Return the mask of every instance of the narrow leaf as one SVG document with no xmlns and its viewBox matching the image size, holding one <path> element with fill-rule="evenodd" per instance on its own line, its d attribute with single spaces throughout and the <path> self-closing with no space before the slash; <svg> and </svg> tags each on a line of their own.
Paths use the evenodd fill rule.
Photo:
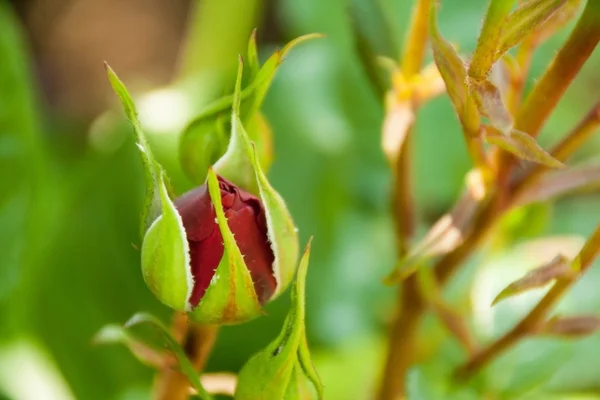
<svg viewBox="0 0 600 400">
<path fill-rule="evenodd" d="M 142 212 L 140 231 L 140 236 L 144 237 L 145 232 L 160 212 L 160 201 L 158 191 L 158 178 L 161 168 L 155 161 L 138 119 L 135 106 L 131 97 L 123 83 L 109 65 L 105 63 L 108 77 L 114 91 L 120 100 L 126 115 L 133 127 L 138 148 L 142 157 L 144 168 L 146 184 L 146 198 Z"/>
<path fill-rule="evenodd" d="M 260 69 L 260 65 L 258 55 L 256 38 L 257 36 L 257 31 L 255 28 L 252 32 L 249 40 L 247 54 L 248 52 L 248 61 L 250 76 L 251 79 L 254 79 L 257 75 Z"/>
<path fill-rule="evenodd" d="M 468 79 L 468 84 L 469 90 L 481 114 L 488 118 L 493 126 L 505 134 L 509 133 L 513 126 L 513 120 L 503 100 L 501 91 L 487 79 L 483 80 Z"/>
<path fill-rule="evenodd" d="M 517 45 L 526 37 L 532 33 L 538 31 L 549 18 L 567 2 L 567 0 L 528 0 L 520 5 L 517 9 L 508 16 L 507 21 L 502 29 L 502 35 L 500 41 L 500 45 L 497 56 L 498 58 L 511 48 Z"/>
<path fill-rule="evenodd" d="M 567 0 L 559 9 L 554 12 L 538 30 L 533 33 L 536 43 L 538 44 L 546 40 L 568 24 L 577 14 L 583 2 L 582 0 Z"/>
<path fill-rule="evenodd" d="M 573 338 L 580 338 L 594 334 L 600 331 L 600 316 L 571 316 L 567 317 L 552 317 L 541 329 L 539 334 L 544 335 L 555 336 L 572 339 Z"/>
<path fill-rule="evenodd" d="M 554 168 L 565 168 L 564 164 L 555 158 L 539 146 L 533 137 L 523 132 L 516 130 L 512 130 L 508 136 L 493 128 L 487 127 L 485 139 L 488 143 L 493 144 L 525 160 L 536 162 L 543 165 Z"/>
<path fill-rule="evenodd" d="M 515 205 L 520 206 L 535 202 L 542 202 L 582 189 L 595 189 L 600 187 L 600 164 L 581 166 L 553 172 L 549 174 L 545 174 L 538 182 L 524 191 L 518 198 Z"/>
<path fill-rule="evenodd" d="M 522 293 L 532 289 L 543 287 L 558 279 L 570 279 L 574 277 L 574 272 L 570 266 L 570 260 L 560 254 L 547 264 L 546 264 L 529 272 L 523 277 L 512 283 L 500 292 L 493 301 L 492 306 L 505 299 Z"/>
<path fill-rule="evenodd" d="M 180 371 L 186 376 L 193 388 L 197 390 L 197 396 L 204 400 L 212 400 L 212 398 L 207 392 L 202 385 L 198 375 L 179 343 L 175 340 L 166 326 L 157 318 L 147 313 L 137 313 L 125 324 L 124 328 L 127 329 L 137 326 L 144 325 L 148 326 L 155 330 L 161 337 L 167 350 L 171 352 L 177 359 Z"/>
</svg>

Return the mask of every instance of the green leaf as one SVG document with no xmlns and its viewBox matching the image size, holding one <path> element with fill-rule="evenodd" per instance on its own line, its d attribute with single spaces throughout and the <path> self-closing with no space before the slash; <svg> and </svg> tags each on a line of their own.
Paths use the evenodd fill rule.
<svg viewBox="0 0 600 400">
<path fill-rule="evenodd" d="M 481 114 L 489 119 L 492 125 L 503 133 L 507 134 L 513 129 L 513 120 L 509 112 L 504 103 L 501 91 L 492 83 L 487 79 L 479 81 L 469 78 L 468 83 L 469 90 L 476 105 Z"/>
<path fill-rule="evenodd" d="M 102 329 L 94 340 L 101 343 L 124 343 L 137 357 L 139 348 L 138 345 L 142 344 L 132 331 L 133 328 L 144 325 L 148 326 L 158 333 L 164 345 L 166 350 L 174 355 L 178 362 L 178 368 L 187 378 L 192 387 L 198 391 L 197 396 L 203 400 L 212 400 L 212 398 L 206 391 L 202 385 L 198 375 L 179 343 L 174 339 L 169 330 L 159 319 L 148 313 L 137 313 L 122 327 L 110 325 Z M 148 348 L 152 348 L 151 344 L 143 344 Z"/>
<path fill-rule="evenodd" d="M 296 279 L 291 294 L 292 300 L 290 309 L 283 328 L 278 337 L 260 352 L 256 354 L 247 362 L 239 373 L 238 384 L 235 395 L 236 400 L 280 399 L 284 400 L 301 399 L 323 399 L 323 389 L 317 374 L 311 362 L 306 341 L 305 324 L 305 282 L 308 265 L 310 246 L 310 241 L 300 262 Z"/>
<path fill-rule="evenodd" d="M 526 133 L 516 130 L 512 130 L 508 136 L 492 128 L 487 127 L 485 139 L 488 143 L 493 144 L 513 154 L 522 159 L 535 162 L 553 168 L 563 168 L 566 166 L 540 147 L 535 140 L 535 139 Z"/>
<path fill-rule="evenodd" d="M 244 322 L 261 315 L 262 310 L 255 291 L 251 275 L 244 262 L 243 257 L 235 241 L 233 234 L 229 228 L 223 209 L 218 181 L 214 170 L 209 169 L 207 182 L 210 196 L 216 213 L 217 221 L 224 243 L 224 253 L 209 286 L 197 307 L 193 311 L 191 315 L 196 320 L 203 323 L 214 323 L 224 324 Z"/>
<path fill-rule="evenodd" d="M 105 62 L 108 77 L 114 91 L 120 100 L 126 115 L 133 127 L 137 145 L 141 155 L 145 173 L 146 185 L 146 199 L 143 207 L 140 230 L 141 237 L 144 237 L 145 232 L 155 219 L 160 212 L 160 201 L 158 191 L 158 178 L 161 168 L 155 161 L 138 119 L 135 106 L 131 97 L 123 83 L 109 65 Z"/>
<path fill-rule="evenodd" d="M 492 306 L 507 298 L 520 294 L 529 290 L 543 287 L 558 279 L 573 279 L 574 273 L 570 266 L 570 260 L 562 255 L 558 255 L 557 257 L 548 263 L 529 272 L 523 277 L 512 283 L 502 290 L 495 298 L 492 303 Z"/>
<path fill-rule="evenodd" d="M 503 54 L 511 48 L 517 45 L 526 37 L 532 33 L 538 31 L 554 13 L 567 3 L 567 0 L 530 0 L 523 3 L 513 12 L 508 16 L 507 20 L 502 29 L 502 34 L 500 40 L 500 44 L 496 58 L 497 60 Z"/>
<path fill-rule="evenodd" d="M 162 209 L 162 213 L 147 230 L 142 245 L 141 253 L 143 278 L 150 289 L 159 300 L 166 305 L 176 310 L 183 311 L 189 311 L 190 307 L 189 301 L 194 285 L 194 279 L 191 272 L 189 246 L 181 217 L 169 197 L 164 181 L 164 172 L 158 178 L 158 185 Z"/>
</svg>

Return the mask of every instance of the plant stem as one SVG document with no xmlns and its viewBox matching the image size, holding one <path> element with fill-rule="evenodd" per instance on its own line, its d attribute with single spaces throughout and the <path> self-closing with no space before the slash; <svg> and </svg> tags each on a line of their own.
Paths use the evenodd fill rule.
<svg viewBox="0 0 600 400">
<path fill-rule="evenodd" d="M 174 314 L 173 329 L 173 334 L 177 340 L 182 343 L 184 350 L 190 361 L 197 371 L 201 371 L 207 361 L 217 336 L 218 326 L 214 325 L 207 325 L 199 324 L 189 321 L 187 315 L 183 313 L 178 312 Z M 173 360 L 165 360 L 165 364 L 156 381 L 154 399 L 159 400 L 187 400 L 190 394 L 190 385 L 186 377 L 173 366 Z"/>
<path fill-rule="evenodd" d="M 588 0 L 581 16 L 566 43 L 562 46 L 549 67 L 537 83 L 521 108 L 515 123 L 515 128 L 536 137 L 543 125 L 572 81 L 578 73 L 595 48 L 600 38 L 600 3 L 596 0 Z"/>
<path fill-rule="evenodd" d="M 518 48 L 516 56 L 516 69 L 510 79 L 510 86 L 508 91 L 506 105 L 513 116 L 520 108 L 527 76 L 528 76 L 535 47 L 534 37 L 531 34 L 529 37 L 525 38 Z"/>
<path fill-rule="evenodd" d="M 412 332 L 416 330 L 424 305 L 419 292 L 419 286 L 415 277 L 411 277 L 400 286 L 398 296 L 398 313 L 392 324 L 389 339 L 388 352 L 378 396 L 379 400 L 397 399 L 404 391 L 404 382 L 407 370 L 412 363 L 416 339 Z M 393 210 L 396 229 L 396 236 L 398 256 L 402 257 L 408 250 L 410 238 L 413 234 L 415 222 L 414 200 L 412 196 L 411 171 L 412 127 L 410 127 L 399 152 L 394 172 Z M 431 0 L 418 0 L 414 6 L 409 30 L 405 42 L 405 48 L 401 63 L 401 70 L 407 80 L 419 72 L 424 57 L 429 27 L 429 12 L 431 5 Z"/>
<path fill-rule="evenodd" d="M 554 285 L 524 319 L 511 330 L 478 353 L 457 370 L 457 375 L 461 378 L 468 378 L 488 364 L 492 360 L 505 351 L 521 339 L 531 334 L 535 333 L 551 311 L 552 307 L 558 302 L 567 291 L 578 279 L 562 279 L 557 281 Z M 599 224 L 578 255 L 572 263 L 572 267 L 577 269 L 580 277 L 588 270 L 594 260 L 600 252 L 600 226 Z"/>
<path fill-rule="evenodd" d="M 401 62 L 401 71 L 407 79 L 416 74 L 420 71 L 421 66 L 424 56 L 428 34 L 429 15 L 431 4 L 431 0 L 418 0 L 413 9 L 411 20 L 411 24 L 404 42 L 404 50 Z"/>
<path fill-rule="evenodd" d="M 405 378 L 408 370 L 413 363 L 416 347 L 417 337 L 416 333 L 420 321 L 420 317 L 425 309 L 425 305 L 420 295 L 416 275 L 412 274 L 402 285 L 402 290 L 398 292 L 399 311 L 393 322 L 389 337 L 388 351 L 385 365 L 383 378 L 378 393 L 377 399 L 382 400 L 392 400 L 401 398 L 405 391 Z"/>
</svg>

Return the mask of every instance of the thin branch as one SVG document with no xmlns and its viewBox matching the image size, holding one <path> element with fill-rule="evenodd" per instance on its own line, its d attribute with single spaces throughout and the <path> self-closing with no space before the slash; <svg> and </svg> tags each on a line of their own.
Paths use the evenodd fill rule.
<svg viewBox="0 0 600 400">
<path fill-rule="evenodd" d="M 591 54 L 600 39 L 600 2 L 592 0 L 588 0 L 581 16 L 566 43 L 562 46 L 549 67 L 531 91 L 517 117 L 515 124 L 516 129 L 527 133 L 535 137 L 555 107 L 562 96 Z"/>
<path fill-rule="evenodd" d="M 399 311 L 393 322 L 390 333 L 386 362 L 384 368 L 384 373 L 377 397 L 380 400 L 392 400 L 401 398 L 405 392 L 405 382 L 407 371 L 413 365 L 418 338 L 416 334 L 421 317 L 425 309 L 425 305 L 419 293 L 418 283 L 415 275 L 411 275 L 402 286 L 402 290 L 398 292 Z"/>
<path fill-rule="evenodd" d="M 529 73 L 535 47 L 534 36 L 530 35 L 519 46 L 516 55 L 516 70 L 510 75 L 510 84 L 506 99 L 507 106 L 512 115 L 515 115 L 519 109 L 521 105 L 526 79 Z"/>
<path fill-rule="evenodd" d="M 557 281 L 554 285 L 524 319 L 511 330 L 482 350 L 469 360 L 457 370 L 457 375 L 461 378 L 468 378 L 485 366 L 499 355 L 508 349 L 521 339 L 535 333 L 544 322 L 554 306 L 578 279 L 563 279 Z M 600 225 L 598 225 L 595 230 L 571 265 L 574 270 L 578 272 L 577 278 L 581 277 L 589 268 L 594 260 L 600 252 Z"/>
<path fill-rule="evenodd" d="M 399 151 L 394 170 L 395 177 L 393 199 L 393 207 L 396 224 L 396 230 L 399 255 L 405 254 L 408 248 L 408 243 L 414 231 L 415 221 L 414 216 L 415 212 L 414 201 L 412 194 L 411 166 L 412 160 L 412 127 L 410 127 Z M 428 34 L 428 15 L 432 0 L 418 0 L 414 7 L 410 27 L 405 42 L 405 47 L 401 64 L 401 71 L 405 78 L 409 79 L 419 72 L 424 57 Z"/>
<path fill-rule="evenodd" d="M 202 325 L 189 321 L 186 314 L 177 312 L 174 316 L 173 327 L 173 334 L 176 339 L 181 342 L 187 355 L 195 369 L 200 372 L 207 361 L 217 336 L 218 327 L 214 325 Z M 187 378 L 172 365 L 172 360 L 165 360 L 165 364 L 162 370 L 157 377 L 155 384 L 154 399 L 159 400 L 185 400 L 189 398 L 190 394 L 190 385 Z"/>
<path fill-rule="evenodd" d="M 420 71 L 425 52 L 428 35 L 428 29 L 429 13 L 431 5 L 431 0 L 419 0 L 413 9 L 410 27 L 404 43 L 404 50 L 401 62 L 401 72 L 408 78 L 416 74 Z"/>
<path fill-rule="evenodd" d="M 418 327 L 418 317 L 422 312 L 424 305 L 419 293 L 418 283 L 415 278 L 409 278 L 401 287 L 398 294 L 399 312 L 393 323 L 389 338 L 389 345 L 385 367 L 377 399 L 384 400 L 390 400 L 398 398 L 403 393 L 406 373 L 413 361 L 416 338 L 414 334 Z M 414 200 L 412 196 L 411 170 L 412 126 L 408 131 L 406 137 L 400 150 L 394 170 L 394 182 L 393 207 L 396 230 L 398 255 L 402 256 L 408 251 L 408 243 L 414 231 Z M 420 70 L 424 55 L 428 34 L 429 12 L 431 5 L 431 0 L 418 0 L 414 7 L 409 31 L 405 43 L 405 48 L 401 65 L 404 76 L 409 79 Z"/>
</svg>

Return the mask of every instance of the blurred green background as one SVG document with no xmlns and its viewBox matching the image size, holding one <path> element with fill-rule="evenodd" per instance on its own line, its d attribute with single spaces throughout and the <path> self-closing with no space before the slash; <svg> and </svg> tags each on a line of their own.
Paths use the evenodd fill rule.
<svg viewBox="0 0 600 400">
<path fill-rule="evenodd" d="M 12 399 L 148 399 L 153 371 L 137 362 L 125 347 L 91 345 L 92 336 L 105 324 L 125 321 L 138 310 L 151 311 L 167 322 L 171 313 L 148 292 L 140 274 L 137 227 L 144 188 L 142 170 L 131 132 L 105 77 L 103 60 L 108 61 L 136 97 L 142 124 L 157 154 L 181 190 L 186 186 L 175 153 L 178 134 L 204 105 L 230 91 L 238 53 L 243 53 L 251 30 L 257 26 L 261 59 L 301 33 L 321 32 L 328 36 L 296 47 L 279 70 L 263 108 L 274 134 L 275 157 L 269 178 L 287 202 L 305 243 L 310 235 L 315 235 L 308 280 L 308 331 L 315 364 L 322 377 L 328 399 L 369 399 L 376 385 L 384 349 L 386 328 L 393 311 L 394 290 L 380 283 L 395 261 L 393 229 L 389 211 L 390 173 L 379 147 L 384 111 L 380 94 L 368 79 L 356 49 L 357 29 L 377 53 L 397 58 L 413 2 L 404 0 L 222 0 L 218 1 L 102 0 L 0 0 L 0 395 Z M 526 294 L 490 310 L 489 303 L 503 285 L 562 250 L 572 255 L 600 218 L 600 204 L 594 192 L 534 206 L 511 214 L 485 251 L 474 258 L 448 291 L 449 298 L 473 316 L 471 323 L 481 340 L 489 340 L 512 324 L 543 291 Z M 448 370 L 465 356 L 433 318 L 426 318 L 423 329 L 423 362 L 411 371 L 409 381 L 410 399 L 477 398 L 492 392 L 496 398 L 551 398 L 600 398 L 600 336 L 574 342 L 540 339 L 527 341 L 498 360 L 465 389 L 448 382 Z M 464 173 L 470 168 L 459 127 L 447 97 L 443 96 L 423 106 L 418 115 L 414 157 L 415 190 L 421 233 L 452 204 L 462 187 Z M 223 328 L 207 369 L 211 371 L 237 371 L 249 356 L 273 339 L 279 330 L 288 305 L 284 296 L 268 306 L 268 315 L 245 325 Z M 541 141 L 546 146 L 564 133 L 594 104 L 600 91 L 600 54 L 594 53 L 544 129 Z M 466 55 L 473 50 L 487 1 L 446 0 L 440 13 L 440 31 Z M 600 312 L 600 272 L 596 266 L 559 308 L 563 312 Z M 536 51 L 530 84 L 539 75 L 568 34 L 569 26 Z M 576 159 L 592 158 L 600 148 L 597 137 Z"/>
</svg>

